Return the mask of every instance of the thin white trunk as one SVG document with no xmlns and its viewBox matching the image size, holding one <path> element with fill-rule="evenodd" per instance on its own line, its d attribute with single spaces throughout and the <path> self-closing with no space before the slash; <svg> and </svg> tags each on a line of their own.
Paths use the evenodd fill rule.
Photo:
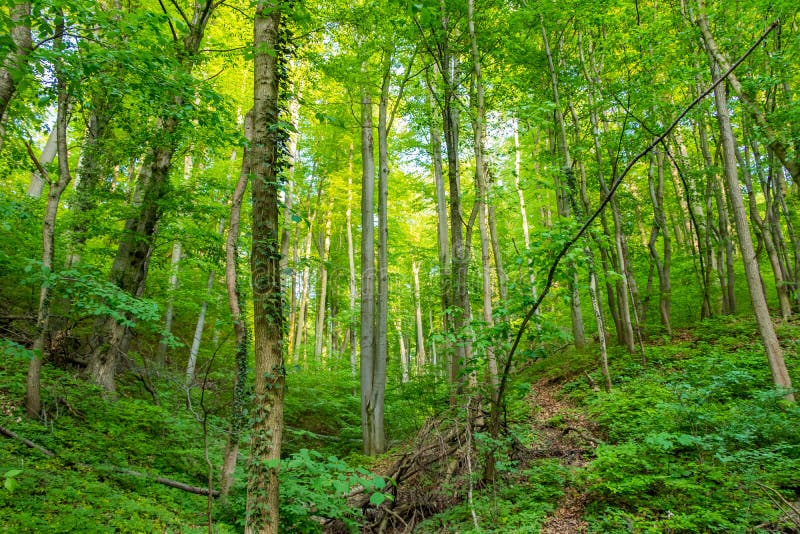
<svg viewBox="0 0 800 534">
<path fill-rule="evenodd" d="M 396 318 L 395 323 L 397 332 L 399 348 L 401 361 L 402 383 L 407 383 L 410 379 L 410 358 L 406 346 L 402 328 L 402 322 L 400 318 Z"/>
<path fill-rule="evenodd" d="M 353 156 L 354 148 L 351 142 L 349 156 L 348 191 L 348 200 L 346 212 L 347 238 L 348 257 L 349 267 L 349 294 L 350 316 L 348 331 L 351 374 L 355 380 L 357 374 L 358 358 L 357 335 L 356 306 L 358 294 L 355 261 L 354 245 L 352 227 L 352 213 L 353 193 L 352 189 L 353 167 Z"/>
<path fill-rule="evenodd" d="M 412 260 L 412 271 L 414 282 L 414 298 L 415 314 L 416 336 L 416 364 L 420 373 L 425 366 L 427 357 L 424 344 L 424 335 L 422 318 L 421 297 L 419 275 L 419 265 L 416 260 Z"/>
<path fill-rule="evenodd" d="M 317 300 L 317 311 L 315 325 L 315 348 L 314 353 L 315 363 L 321 363 L 324 357 L 323 349 L 324 345 L 324 337 L 327 301 L 326 303 L 328 280 L 328 272 L 326 264 L 329 255 L 331 240 L 331 222 L 332 214 L 329 214 L 325 226 L 322 246 L 319 251 L 320 257 L 320 279 L 319 292 Z"/>
<path fill-rule="evenodd" d="M 179 263 L 182 256 L 182 244 L 177 240 L 173 245 L 171 261 L 169 284 L 169 295 L 167 305 L 165 312 L 164 327 L 165 334 L 171 334 L 174 314 L 174 307 L 175 293 L 178 287 L 178 281 Z M 166 335 L 162 337 L 159 344 L 157 354 L 157 360 L 161 366 L 165 364 L 168 345 Z"/>
</svg>

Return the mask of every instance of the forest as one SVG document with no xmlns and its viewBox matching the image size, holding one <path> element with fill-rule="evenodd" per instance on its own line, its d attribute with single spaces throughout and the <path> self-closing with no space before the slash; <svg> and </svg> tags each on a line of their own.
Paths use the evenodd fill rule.
<svg viewBox="0 0 800 534">
<path fill-rule="evenodd" d="M 800 377 L 800 7 L 795 0 L 78 0 L 1 0 L 0 22 L 0 529 L 7 532 L 490 533 L 800 532 L 800 414 L 793 385 Z"/>
</svg>

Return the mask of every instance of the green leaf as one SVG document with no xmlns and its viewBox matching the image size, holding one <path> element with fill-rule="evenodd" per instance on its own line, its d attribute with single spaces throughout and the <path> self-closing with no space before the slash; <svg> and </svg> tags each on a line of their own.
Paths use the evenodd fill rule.
<svg viewBox="0 0 800 534">
<path fill-rule="evenodd" d="M 373 506 L 379 507 L 386 499 L 386 495 L 382 493 L 378 492 L 371 494 L 370 500 L 370 504 L 375 505 Z"/>
</svg>

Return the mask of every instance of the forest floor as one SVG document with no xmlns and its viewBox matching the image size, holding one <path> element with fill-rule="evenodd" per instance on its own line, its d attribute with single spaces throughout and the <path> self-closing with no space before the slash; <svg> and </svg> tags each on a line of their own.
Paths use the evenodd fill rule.
<svg viewBox="0 0 800 534">
<path fill-rule="evenodd" d="M 538 442 L 533 444 L 532 448 L 546 451 L 551 458 L 558 458 L 562 465 L 571 471 L 584 467 L 588 462 L 584 452 L 598 444 L 593 436 L 597 429 L 582 411 L 578 410 L 561 392 L 561 384 L 544 377 L 533 385 L 527 399 L 532 411 L 531 425 Z M 557 508 L 546 520 L 541 530 L 541 534 L 555 534 L 582 533 L 587 531 L 587 524 L 581 519 L 588 496 L 581 489 L 567 482 L 565 493 Z"/>
</svg>

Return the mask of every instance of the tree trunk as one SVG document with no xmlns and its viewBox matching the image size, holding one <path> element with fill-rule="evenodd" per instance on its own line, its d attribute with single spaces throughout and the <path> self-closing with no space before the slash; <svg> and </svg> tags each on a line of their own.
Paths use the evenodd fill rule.
<svg viewBox="0 0 800 534">
<path fill-rule="evenodd" d="M 39 169 L 39 167 L 45 168 L 51 164 L 55 158 L 57 150 L 57 128 L 53 128 L 41 153 L 38 160 L 39 164 L 31 174 L 30 183 L 27 192 L 28 196 L 32 198 L 40 198 L 46 182 L 46 178 Z"/>
<path fill-rule="evenodd" d="M 253 141 L 250 149 L 249 168 L 252 179 L 252 240 L 251 263 L 254 319 L 255 371 L 253 422 L 251 432 L 251 448 L 248 474 L 245 534 L 260 533 L 277 534 L 279 530 L 279 483 L 278 476 L 283 428 L 283 408 L 285 373 L 282 348 L 283 336 L 283 295 L 281 282 L 278 189 L 282 130 L 276 127 L 279 123 L 279 97 L 283 65 L 286 61 L 281 38 L 281 12 L 278 5 L 261 0 L 256 6 L 254 24 L 254 80 Z"/>
<path fill-rule="evenodd" d="M 375 177 L 372 108 L 372 99 L 364 88 L 361 103 L 361 127 L 362 175 L 361 222 L 362 231 L 361 248 L 361 306 L 360 365 L 362 430 L 364 453 L 368 455 L 380 454 L 384 448 L 384 439 L 382 412 L 377 405 L 375 351 L 375 251 L 374 228 L 374 197 Z"/>
<path fill-rule="evenodd" d="M 0 69 L 0 150 L 2 149 L 4 138 L 4 131 L 2 123 L 5 118 L 10 102 L 25 71 L 29 55 L 32 48 L 32 40 L 30 20 L 31 16 L 31 2 L 15 2 L 12 7 L 8 8 L 11 26 L 10 35 L 13 46 L 6 56 Z"/>
<path fill-rule="evenodd" d="M 157 227 L 162 214 L 163 200 L 171 190 L 169 172 L 177 146 L 173 141 L 155 146 L 151 151 L 141 172 L 134 198 L 135 216 L 126 221 L 116 256 L 111 269 L 110 280 L 121 289 L 138 298 L 143 293 Z M 131 331 L 110 317 L 97 320 L 94 335 L 90 342 L 91 350 L 88 371 L 94 382 L 109 392 L 115 392 L 114 377 L 119 356 L 127 354 Z M 190 74 L 194 64 L 193 59 L 197 54 L 208 22 L 218 2 L 206 0 L 195 4 L 195 10 L 186 36 L 182 39 L 177 53 L 183 70 Z M 157 138 L 171 140 L 178 127 L 177 117 L 168 116 L 161 119 Z M 182 99 L 177 94 L 173 99 L 174 105 L 182 105 Z"/>
<path fill-rule="evenodd" d="M 663 155 L 659 150 L 652 155 L 648 178 L 649 192 L 653 207 L 653 225 L 648 245 L 652 259 L 655 265 L 659 280 L 659 311 L 662 325 L 668 336 L 672 335 L 670 314 L 671 302 L 671 286 L 670 273 L 671 251 L 671 241 L 664 211 L 664 168 Z M 659 256 L 656 244 L 659 234 L 661 235 L 663 255 Z"/>
<path fill-rule="evenodd" d="M 748 204 L 750 221 L 762 238 L 772 270 L 781 313 L 782 320 L 788 321 L 792 313 L 788 290 L 784 278 L 780 260 L 771 229 L 760 214 L 750 173 L 748 169 L 748 164 L 737 147 L 735 157 L 742 170 L 742 174 L 749 201 Z M 767 213 L 771 209 L 769 198 L 767 196 Z"/>
<path fill-rule="evenodd" d="M 175 241 L 173 244 L 170 267 L 169 288 L 169 294 L 165 314 L 163 329 L 165 333 L 162 337 L 157 350 L 157 362 L 163 366 L 166 361 L 166 355 L 168 347 L 167 337 L 172 331 L 172 324 L 174 316 L 174 309 L 175 293 L 178 288 L 178 281 L 179 263 L 182 256 L 182 246 L 180 241 Z"/>
<path fill-rule="evenodd" d="M 249 162 L 249 148 L 245 144 L 242 162 L 242 169 L 232 197 L 228 232 L 225 245 L 225 279 L 228 301 L 235 338 L 235 377 L 230 429 L 224 455 L 223 465 L 221 470 L 220 491 L 222 495 L 228 495 L 233 484 L 233 477 L 238 457 L 241 434 L 246 422 L 245 418 L 247 397 L 246 392 L 248 349 L 248 325 L 242 314 L 244 300 L 240 290 L 238 275 L 239 255 L 238 243 L 242 202 L 248 184 L 250 171 Z M 245 136 L 248 141 L 252 141 L 253 133 L 253 113 L 249 112 L 245 120 Z"/>
<path fill-rule="evenodd" d="M 205 319 L 208 307 L 208 300 L 211 296 L 211 292 L 215 278 L 215 270 L 210 270 L 207 278 L 206 293 L 201 305 L 201 308 L 196 325 L 187 365 L 186 380 L 186 385 L 187 389 L 191 387 L 195 377 L 195 368 L 205 323 Z M 225 222 L 223 218 L 219 224 L 218 233 L 220 236 L 224 235 Z"/>
<path fill-rule="evenodd" d="M 555 185 L 559 217 L 570 218 L 570 197 L 573 193 L 567 185 L 573 172 L 572 165 L 572 160 L 567 140 L 565 120 L 561 111 L 557 75 L 543 18 L 540 14 L 540 22 L 545 50 L 547 56 L 555 107 L 554 114 L 557 146 L 563 160 L 562 176 L 555 176 Z M 568 288 L 570 296 L 570 308 L 573 339 L 576 348 L 582 348 L 586 346 L 586 341 L 577 280 L 577 274 L 574 261 L 567 261 L 568 279 Z"/>
<path fill-rule="evenodd" d="M 45 215 L 43 220 L 42 231 L 43 250 L 42 255 L 42 268 L 45 275 L 49 276 L 53 269 L 55 250 L 55 226 L 59 202 L 62 194 L 71 180 L 68 157 L 67 143 L 68 105 L 67 82 L 60 69 L 57 68 L 58 103 L 56 124 L 59 179 L 50 185 Z M 26 382 L 26 390 L 25 403 L 27 415 L 32 418 L 39 419 L 41 412 L 40 376 L 43 360 L 48 349 L 49 341 L 50 303 L 51 299 L 49 282 L 44 281 L 40 289 L 37 323 L 37 333 L 33 346 L 33 356 L 30 362 Z M 64 29 L 63 15 L 59 15 L 56 30 L 56 47 L 60 48 Z M 44 168 L 40 166 L 39 170 L 49 183 L 49 178 Z"/>
<path fill-rule="evenodd" d="M 485 141 L 485 99 L 480 58 L 475 30 L 474 15 L 474 0 L 468 0 L 468 26 L 470 38 L 473 67 L 474 101 L 470 103 L 474 108 L 473 128 L 474 140 L 476 201 L 478 205 L 478 219 L 481 249 L 482 293 L 483 320 L 488 331 L 494 326 L 493 313 L 490 244 L 491 238 L 489 224 L 489 193 L 484 151 Z M 486 344 L 487 371 L 491 388 L 490 395 L 493 402 L 497 402 L 497 392 L 499 385 L 498 368 L 492 341 Z"/>
<path fill-rule="evenodd" d="M 780 388 L 791 389 L 791 381 L 784 360 L 783 353 L 775 333 L 761 282 L 759 267 L 753 246 L 738 177 L 736 157 L 736 143 L 730 121 L 725 84 L 719 83 L 714 90 L 715 103 L 723 150 L 723 159 L 728 196 L 731 204 L 753 309 L 765 349 L 774 384 Z M 705 17 L 703 0 L 698 0 L 699 16 L 696 23 L 707 32 L 707 21 Z M 720 69 L 713 54 L 709 53 L 713 80 L 720 78 Z M 794 400 L 793 394 L 789 393 L 785 397 L 790 400 Z"/>
<path fill-rule="evenodd" d="M 515 187 L 519 202 L 524 244 L 527 258 L 530 253 L 530 233 L 528 221 L 524 194 L 521 185 L 521 154 L 519 138 L 519 121 L 515 118 L 513 122 L 514 132 L 514 139 L 515 161 L 514 171 Z M 535 273 L 531 261 L 528 259 L 527 264 L 531 289 L 531 296 L 535 302 L 538 298 Z M 538 317 L 541 313 L 538 307 L 535 312 Z"/>
<path fill-rule="evenodd" d="M 421 373 L 425 366 L 427 358 L 424 341 L 424 335 L 422 317 L 421 294 L 420 290 L 419 269 L 419 265 L 415 259 L 412 259 L 412 272 L 414 283 L 414 302 L 415 316 L 416 338 L 416 363 L 418 371 Z"/>
<path fill-rule="evenodd" d="M 451 327 L 448 313 L 447 311 L 452 304 L 452 275 L 451 252 L 448 235 L 447 200 L 444 178 L 441 148 L 442 142 L 439 132 L 432 92 L 429 87 L 427 94 L 431 115 L 430 135 L 431 139 L 431 152 L 436 190 L 438 254 L 440 275 L 441 301 L 441 313 L 442 329 L 444 333 L 450 332 Z M 445 354 L 450 354 L 449 344 L 445 341 L 442 348 Z"/>
<path fill-rule="evenodd" d="M 346 211 L 347 241 L 349 272 L 349 296 L 350 314 L 348 324 L 348 334 L 350 354 L 350 361 L 351 375 L 355 379 L 357 375 L 358 358 L 357 333 L 358 324 L 357 323 L 356 306 L 358 294 L 357 281 L 355 265 L 354 240 L 353 241 L 352 222 L 353 186 L 352 182 L 353 176 L 353 164 L 354 148 L 351 142 L 349 153 L 348 192 L 348 202 Z"/>
<path fill-rule="evenodd" d="M 314 352 L 315 364 L 322 363 L 323 355 L 326 309 L 327 305 L 326 300 L 328 288 L 328 271 L 326 265 L 329 255 L 331 239 L 331 222 L 332 214 L 330 212 L 325 224 L 324 233 L 322 237 L 322 242 L 318 248 L 320 259 L 320 280 L 317 304 L 317 311 L 315 323 L 315 348 Z"/>
<path fill-rule="evenodd" d="M 297 306 L 293 358 L 295 364 L 305 362 L 306 346 L 306 317 L 310 288 L 310 267 L 307 262 L 303 270 L 301 281 L 300 290 L 299 305 Z M 316 212 L 313 213 L 309 221 L 309 226 L 304 245 L 304 257 L 306 261 L 310 258 L 313 228 L 316 216 Z"/>
<path fill-rule="evenodd" d="M 403 333 L 402 325 L 402 321 L 398 316 L 395 320 L 395 325 L 398 337 L 398 341 L 401 363 L 401 371 L 402 375 L 401 377 L 402 383 L 408 383 L 410 379 L 410 360 Z"/>
<path fill-rule="evenodd" d="M 378 202 L 377 269 L 375 333 L 375 345 L 372 382 L 372 406 L 376 420 L 372 454 L 380 454 L 386 451 L 386 441 L 384 427 L 384 403 L 387 374 L 388 350 L 388 177 L 389 170 L 388 151 L 388 133 L 390 129 L 388 115 L 389 84 L 391 75 L 391 58 L 389 52 L 384 52 L 385 56 L 384 72 L 379 103 L 378 140 L 379 161 L 377 187 Z"/>
</svg>

